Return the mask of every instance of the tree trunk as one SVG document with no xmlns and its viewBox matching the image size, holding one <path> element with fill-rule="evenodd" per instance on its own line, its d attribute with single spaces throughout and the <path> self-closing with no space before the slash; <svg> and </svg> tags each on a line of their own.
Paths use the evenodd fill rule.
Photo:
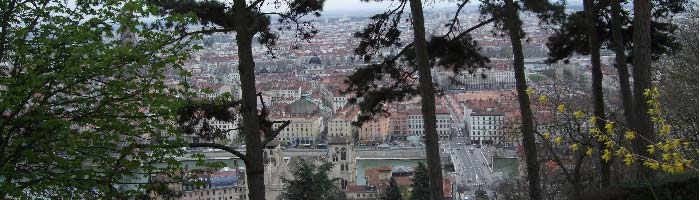
<svg viewBox="0 0 700 200">
<path fill-rule="evenodd" d="M 621 97 L 622 97 L 626 125 L 630 128 L 633 124 L 634 119 L 633 106 L 634 106 L 631 91 L 629 80 L 629 74 L 628 67 L 626 61 L 624 42 L 622 32 L 621 11 L 620 0 L 612 0 L 611 2 L 612 12 L 611 10 L 612 22 L 612 34 L 613 40 L 615 47 L 615 52 L 616 56 L 615 58 L 619 81 Z"/>
<path fill-rule="evenodd" d="M 424 20 L 421 0 L 410 0 L 410 4 L 413 20 L 414 38 L 415 50 L 419 73 L 419 84 L 421 96 L 422 110 L 425 132 L 426 155 L 428 160 L 428 168 L 430 180 L 430 184 L 431 196 L 433 200 L 443 199 L 442 173 L 437 132 L 436 127 L 435 104 L 435 99 L 431 73 L 428 58 L 427 46 L 425 36 Z"/>
<path fill-rule="evenodd" d="M 248 187 L 250 200 L 265 200 L 264 172 L 263 159 L 261 143 L 259 122 L 257 110 L 257 105 L 254 68 L 255 64 L 253 59 L 252 50 L 252 38 L 253 34 L 249 28 L 250 13 L 246 8 L 245 0 L 236 0 L 234 6 L 234 10 L 236 17 L 236 39 L 238 50 L 239 66 L 238 66 L 241 82 L 243 104 L 242 108 L 243 114 L 243 129 L 246 136 L 246 176 Z"/>
<path fill-rule="evenodd" d="M 643 94 L 645 90 L 651 88 L 651 53 L 650 44 L 651 40 L 650 33 L 651 13 L 650 0 L 634 0 L 634 9 L 633 56 L 634 102 L 635 117 L 634 129 L 637 134 L 648 139 L 648 141 L 655 141 L 655 134 L 653 131 L 653 126 L 648 113 L 649 106 L 646 102 L 646 98 Z M 653 158 L 645 149 L 649 143 L 642 139 L 636 139 L 634 142 L 637 153 L 643 156 Z M 637 169 L 638 167 L 637 177 L 640 179 L 648 179 L 652 177 L 653 173 L 650 169 L 643 166 L 642 162 L 638 162 Z"/>
<path fill-rule="evenodd" d="M 518 13 L 513 4 L 513 0 L 505 0 L 506 18 L 505 18 L 512 46 L 514 61 L 514 66 L 516 82 L 516 87 L 521 114 L 521 119 L 522 123 L 521 127 L 523 143 L 526 156 L 526 165 L 528 177 L 529 197 L 532 200 L 539 200 L 541 196 L 540 186 L 539 167 L 537 161 L 537 148 L 535 143 L 533 121 L 533 114 L 530 107 L 530 100 L 528 94 L 526 93 L 527 87 L 526 79 L 524 69 L 524 59 L 521 41 L 521 24 Z"/>
<path fill-rule="evenodd" d="M 592 92 L 593 112 L 595 117 L 597 118 L 596 126 L 604 135 L 606 132 L 604 127 L 605 123 L 605 111 L 602 87 L 602 81 L 603 77 L 601 69 L 600 54 L 600 44 L 596 27 L 597 12 L 595 9 L 593 0 L 584 0 L 584 11 L 585 13 L 588 31 L 588 37 L 590 57 L 592 69 Z M 597 157 L 598 167 L 600 170 L 600 183 L 599 187 L 602 189 L 609 185 L 610 177 L 610 167 L 608 163 L 600 157 Z M 605 149 L 605 145 L 602 141 L 598 141 L 598 151 L 601 152 Z"/>
</svg>

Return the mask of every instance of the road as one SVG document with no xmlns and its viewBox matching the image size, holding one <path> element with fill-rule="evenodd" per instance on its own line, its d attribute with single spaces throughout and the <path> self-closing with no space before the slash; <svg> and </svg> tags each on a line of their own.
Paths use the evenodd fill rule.
<svg viewBox="0 0 700 200">
<path fill-rule="evenodd" d="M 482 152 L 482 148 L 474 148 L 473 152 L 468 151 L 472 146 L 464 143 L 463 139 L 456 138 L 451 141 L 448 148 L 451 150 L 451 156 L 457 176 L 457 184 L 460 186 L 466 186 L 466 190 L 465 194 L 469 197 L 473 197 L 475 191 L 480 189 L 485 191 L 489 194 L 492 194 L 491 185 L 494 184 L 495 177 L 487 165 L 486 158 Z"/>
</svg>

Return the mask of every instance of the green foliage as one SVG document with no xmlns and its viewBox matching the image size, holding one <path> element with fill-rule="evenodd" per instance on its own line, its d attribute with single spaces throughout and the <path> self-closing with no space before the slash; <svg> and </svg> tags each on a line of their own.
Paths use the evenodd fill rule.
<svg viewBox="0 0 700 200">
<path fill-rule="evenodd" d="M 301 159 L 292 170 L 292 173 L 294 178 L 290 180 L 286 179 L 282 179 L 285 185 L 285 190 L 282 194 L 283 199 L 292 200 L 306 200 L 310 199 L 319 200 L 328 200 L 335 199 L 337 189 L 336 185 L 337 179 L 333 179 L 329 178 L 328 174 L 333 167 L 333 163 L 324 163 L 319 166 L 318 167 L 306 160 Z"/>
<path fill-rule="evenodd" d="M 168 121 L 174 121 L 177 95 L 187 95 L 180 91 L 166 87 L 164 80 L 166 75 L 182 75 L 179 61 L 185 59 L 189 48 L 187 42 L 176 33 L 137 19 L 154 16 L 153 10 L 141 1 L 85 1 L 69 2 L 57 0 L 40 1 L 2 1 L 2 29 L 0 39 L 0 145 L 0 198 L 88 199 L 135 196 L 158 186 L 145 184 L 144 177 L 156 174 L 171 174 L 178 166 L 171 155 L 181 154 L 174 148 L 160 148 L 178 142 L 168 140 L 175 133 Z M 153 17 L 153 21 L 177 24 L 186 19 Z"/>
<path fill-rule="evenodd" d="M 391 177 L 389 185 L 385 191 L 385 192 L 382 199 L 385 200 L 403 200 L 400 189 L 397 184 L 396 181 L 393 177 Z"/>
<path fill-rule="evenodd" d="M 416 167 L 414 175 L 411 196 L 411 200 L 430 200 L 430 192 L 429 177 L 427 167 L 420 161 L 417 167 Z"/>
<path fill-rule="evenodd" d="M 478 200 L 488 200 L 488 196 L 486 192 L 486 191 L 481 190 L 477 190 L 476 192 L 475 190 L 475 199 Z"/>
</svg>

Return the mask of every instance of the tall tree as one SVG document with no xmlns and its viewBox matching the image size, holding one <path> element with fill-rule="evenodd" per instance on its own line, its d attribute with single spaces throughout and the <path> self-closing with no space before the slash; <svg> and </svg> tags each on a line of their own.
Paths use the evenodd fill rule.
<svg viewBox="0 0 700 200">
<path fill-rule="evenodd" d="M 66 1 L 54 0 L 26 1 L 8 0 L 0 3 L 0 113 L 0 199 L 59 199 L 122 198 L 143 195 L 143 191 L 153 189 L 154 185 L 136 181 L 155 174 L 175 175 L 177 163 L 171 155 L 182 154 L 173 148 L 162 148 L 180 142 L 167 140 L 178 135 L 168 122 L 175 120 L 173 110 L 177 109 L 176 95 L 186 95 L 181 91 L 165 88 L 166 73 L 182 73 L 179 62 L 188 57 L 188 40 L 179 33 L 138 19 L 148 17 L 155 21 L 180 24 L 178 20 L 157 17 L 150 7 L 139 1 Z M 158 168 L 156 163 L 171 163 Z"/>
<path fill-rule="evenodd" d="M 411 194 L 411 200 L 431 200 L 431 194 L 429 182 L 430 182 L 430 178 L 428 174 L 428 170 L 425 165 L 420 161 L 416 168 L 414 173 L 412 189 Z"/>
<path fill-rule="evenodd" d="M 464 70 L 470 71 L 483 66 L 489 60 L 479 54 L 479 48 L 467 33 L 493 21 L 493 19 L 486 20 L 458 34 L 455 29 L 459 12 L 468 1 L 461 2 L 453 20 L 448 26 L 451 30 L 443 36 L 433 36 L 426 45 L 421 1 L 411 1 L 412 23 L 414 31 L 414 42 L 407 45 L 396 55 L 383 60 L 378 64 L 371 64 L 358 70 L 348 77 L 346 81 L 350 86 L 342 93 L 354 93 L 355 97 L 348 101 L 353 104 L 359 104 L 362 111 L 355 124 L 360 124 L 378 115 L 384 115 L 388 114 L 384 103 L 402 101 L 416 96 L 420 93 L 422 103 L 421 107 L 424 121 L 426 150 L 431 180 L 431 195 L 437 199 L 442 198 L 442 171 L 440 160 L 435 114 L 435 99 L 434 88 L 430 71 L 433 66 L 442 66 L 458 73 Z M 401 0 L 397 6 L 384 13 L 371 16 L 372 22 L 362 31 L 355 34 L 361 40 L 359 45 L 354 52 L 368 62 L 371 61 L 377 50 L 381 48 L 403 46 L 399 39 L 400 34 L 399 27 L 408 0 Z M 415 86 L 414 76 L 418 71 L 419 87 Z"/>
<path fill-rule="evenodd" d="M 584 1 L 584 11 L 572 13 L 563 24 L 549 40 L 547 45 L 550 50 L 548 62 L 552 63 L 562 59 L 567 60 L 574 52 L 591 55 L 593 86 L 593 107 L 594 115 L 599 119 L 595 125 L 603 134 L 604 107 L 602 93 L 599 89 L 599 75 L 597 71 L 599 64 L 600 44 L 607 43 L 607 48 L 615 50 L 616 54 L 615 64 L 618 69 L 618 74 L 620 85 L 620 94 L 625 114 L 625 121 L 628 126 L 636 126 L 634 118 L 636 114 L 633 108 L 636 102 L 645 102 L 647 100 L 632 98 L 627 65 L 632 59 L 625 57 L 625 52 L 634 42 L 628 39 L 633 37 L 628 11 L 622 9 L 618 0 L 611 1 L 594 1 L 590 2 Z M 663 54 L 675 51 L 679 45 L 672 36 L 676 25 L 668 21 L 669 14 L 678 13 L 683 11 L 684 0 L 657 0 L 653 2 L 657 6 L 652 15 L 657 20 L 650 23 L 650 30 L 657 40 L 650 48 L 650 58 L 655 59 Z M 609 182 L 609 166 L 599 158 L 599 166 L 601 170 L 601 186 L 605 187 Z M 603 150 L 603 144 L 599 144 L 598 150 Z M 601 35 L 604 40 L 599 40 Z M 597 45 L 597 48 L 592 45 Z"/>
<path fill-rule="evenodd" d="M 633 29 L 630 11 L 620 5 L 628 1 L 614 0 L 608 1 L 594 1 L 594 7 L 597 11 L 597 29 L 600 44 L 606 44 L 605 48 L 615 50 L 615 64 L 617 68 L 620 87 L 620 92 L 627 126 L 632 126 L 634 115 L 633 106 L 635 102 L 633 98 L 629 81 L 629 71 L 627 65 L 632 62 L 631 54 L 626 55 L 632 48 L 632 35 Z M 585 55 L 590 54 L 587 39 L 588 32 L 585 27 L 584 12 L 579 11 L 571 14 L 556 33 L 549 40 L 547 45 L 550 50 L 549 57 L 549 63 L 564 59 L 565 63 L 574 52 Z M 670 19 L 676 14 L 684 11 L 685 0 L 656 0 L 652 1 L 654 9 L 652 16 L 655 20 L 651 22 L 651 30 L 656 42 L 652 43 L 652 58 L 656 59 L 660 56 L 674 51 L 678 48 L 678 44 L 673 37 L 676 26 Z"/>
<path fill-rule="evenodd" d="M 425 28 L 422 4 L 421 0 L 411 0 L 410 3 L 413 25 L 415 53 L 419 79 L 419 88 L 421 99 L 421 107 L 423 119 L 423 125 L 425 134 L 424 141 L 426 145 L 426 155 L 428 158 L 428 168 L 430 175 L 430 192 L 432 199 L 439 199 L 443 198 L 442 181 L 442 168 L 440 160 L 440 148 L 438 142 L 438 137 L 435 112 L 435 98 L 431 72 L 431 69 L 428 62 L 428 49 L 425 39 Z"/>
<path fill-rule="evenodd" d="M 402 200 L 403 198 L 401 194 L 400 188 L 399 188 L 397 183 L 394 177 L 391 177 L 390 180 L 389 184 L 386 189 L 384 194 L 383 195 L 382 199 L 385 200 Z"/>
<path fill-rule="evenodd" d="M 495 22 L 500 31 L 507 32 L 510 39 L 513 51 L 513 65 L 515 73 L 516 85 L 516 90 L 520 109 L 522 141 L 526 157 L 526 167 L 528 182 L 529 199 L 540 199 L 541 195 L 539 171 L 539 166 L 537 158 L 537 147 L 535 143 L 535 129 L 533 121 L 533 114 L 530 106 L 529 91 L 526 80 L 525 73 L 523 49 L 521 39 L 526 36 L 522 29 L 522 22 L 519 16 L 519 11 L 529 11 L 535 14 L 545 24 L 557 22 L 563 17 L 563 5 L 546 1 L 542 1 L 528 0 L 519 2 L 516 4 L 511 0 L 496 1 L 492 0 L 481 0 L 481 13 L 489 15 L 496 16 L 503 15 L 502 20 Z"/>
<path fill-rule="evenodd" d="M 306 200 L 310 199 L 317 200 L 327 200 L 336 199 L 336 193 L 337 189 L 335 185 L 338 180 L 329 178 L 329 172 L 333 167 L 333 163 L 324 163 L 319 166 L 316 166 L 308 161 L 301 159 L 291 170 L 294 178 L 290 180 L 286 179 L 283 179 L 285 190 L 282 194 L 282 198 L 288 200 Z"/>
<path fill-rule="evenodd" d="M 584 11 L 586 20 L 588 35 L 588 44 L 590 55 L 592 78 L 592 94 L 593 110 L 594 116 L 597 120 L 595 125 L 603 134 L 607 134 L 604 128 L 605 124 L 605 105 L 603 96 L 602 81 L 603 77 L 600 59 L 600 43 L 598 39 L 597 24 L 597 10 L 594 6 L 593 0 L 584 0 Z M 600 188 L 604 188 L 609 185 L 610 173 L 610 166 L 606 161 L 599 157 L 598 159 L 598 167 L 600 170 Z M 603 152 L 605 145 L 602 141 L 598 141 L 598 148 L 599 152 Z"/>
<path fill-rule="evenodd" d="M 289 1 L 267 0 L 259 0 L 247 2 L 246 0 L 235 0 L 231 2 L 180 0 L 165 0 L 161 1 L 153 0 L 156 4 L 162 7 L 163 14 L 184 13 L 192 13 L 196 15 L 201 23 L 205 25 L 213 25 L 217 27 L 208 27 L 198 33 L 236 32 L 236 44 L 238 48 L 238 54 L 239 64 L 238 68 L 241 80 L 242 100 L 241 108 L 242 112 L 243 130 L 245 134 L 246 150 L 247 155 L 239 156 L 245 163 L 249 196 L 250 200 L 260 200 L 265 199 L 263 153 L 262 149 L 265 142 L 273 139 L 279 132 L 271 133 L 267 132 L 265 141 L 261 139 L 260 134 L 263 129 L 257 106 L 254 69 L 255 65 L 252 52 L 252 45 L 254 36 L 258 35 L 258 41 L 268 46 L 275 45 L 277 36 L 269 29 L 270 21 L 270 15 L 277 16 L 280 23 L 287 23 L 286 29 L 295 31 L 303 39 L 308 39 L 314 36 L 318 31 L 307 21 L 303 21 L 302 17 L 311 14 L 319 16 L 325 0 L 297 0 Z M 267 4 L 275 5 L 277 9 L 282 11 L 265 12 L 260 9 Z"/>
<path fill-rule="evenodd" d="M 623 36 L 622 23 L 623 18 L 620 0 L 611 0 L 611 13 L 610 11 L 612 25 L 611 29 L 612 41 L 614 45 L 615 55 L 615 65 L 618 71 L 618 75 L 620 90 L 620 95 L 622 99 L 623 109 L 625 118 L 625 122 L 628 127 L 634 122 L 633 107 L 634 102 L 632 97 L 629 79 L 629 71 L 626 60 L 625 43 Z"/>
<path fill-rule="evenodd" d="M 526 168 L 528 180 L 529 196 L 531 200 L 540 199 L 541 196 L 539 176 L 539 169 L 537 161 L 537 153 L 534 135 L 533 114 L 530 105 L 528 91 L 524 69 L 524 58 L 522 50 L 521 38 L 523 37 L 521 33 L 521 27 L 518 11 L 514 6 L 512 0 L 504 0 L 505 4 L 506 21 L 513 51 L 513 63 L 516 81 L 516 89 L 521 115 L 521 127 L 523 146 L 525 150 L 526 158 Z"/>
<path fill-rule="evenodd" d="M 648 111 L 650 107 L 645 101 L 646 97 L 644 94 L 645 90 L 651 89 L 651 34 L 650 30 L 651 22 L 651 4 L 650 0 L 634 0 L 634 27 L 633 42 L 634 44 L 632 53 L 633 59 L 634 98 L 636 103 L 634 104 L 635 112 L 635 122 L 633 126 L 634 131 L 641 136 L 648 140 L 635 140 L 634 145 L 636 152 L 646 157 L 654 157 L 649 152 L 645 151 L 647 145 L 654 142 L 656 137 L 654 132 L 653 127 Z M 648 180 L 653 177 L 653 171 L 639 163 L 637 169 L 637 178 Z"/>
</svg>

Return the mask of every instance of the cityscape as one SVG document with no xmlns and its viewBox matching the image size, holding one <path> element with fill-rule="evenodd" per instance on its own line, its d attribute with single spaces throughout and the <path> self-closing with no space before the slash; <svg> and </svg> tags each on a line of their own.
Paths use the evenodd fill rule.
<svg viewBox="0 0 700 200">
<path fill-rule="evenodd" d="M 339 0 L 237 0 L 221 3 L 217 1 L 98 1 L 91 3 L 54 1 L 32 3 L 2 0 L 3 20 L 0 41 L 0 93 L 2 136 L 0 143 L 0 199 L 170 199 L 205 200 L 310 199 L 386 200 L 585 199 L 698 199 L 698 46 L 697 3 L 690 1 L 668 1 L 668 9 L 651 9 L 651 41 L 637 39 L 637 25 L 637 1 L 622 3 L 624 26 L 610 9 L 620 9 L 620 2 L 571 1 L 567 6 L 548 2 L 512 1 L 432 1 L 408 0 L 347 3 Z M 596 30 L 588 28 L 589 4 L 595 3 L 601 19 Z M 614 26 L 624 27 L 625 43 L 618 45 Z M 642 180 L 655 184 L 646 187 L 633 184 Z M 514 39 L 512 25 L 517 24 L 520 36 Z M 648 54 L 630 55 L 645 47 Z"/>
</svg>

